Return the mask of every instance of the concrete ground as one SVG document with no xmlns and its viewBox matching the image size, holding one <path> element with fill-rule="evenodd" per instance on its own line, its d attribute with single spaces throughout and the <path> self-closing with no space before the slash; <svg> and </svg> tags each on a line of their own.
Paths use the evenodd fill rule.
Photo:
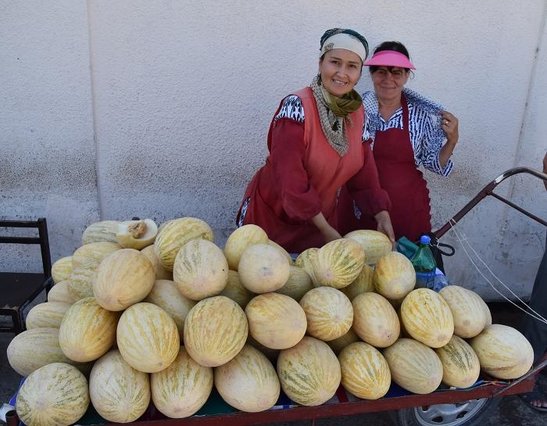
<svg viewBox="0 0 547 426">
<path fill-rule="evenodd" d="M 480 426 L 547 426 L 547 413 L 536 411 L 524 404 L 518 396 L 509 396 L 501 399 L 499 406 L 492 410 L 489 416 L 481 419 Z M 363 425 L 384 426 L 396 424 L 392 419 L 389 412 L 320 419 L 313 421 L 301 421 L 286 423 L 274 423 L 269 426 L 354 426 Z M 12 370 L 7 361 L 6 350 L 9 343 L 14 335 L 7 333 L 0 333 L 0 406 L 10 399 L 18 385 L 20 376 Z M 518 313 L 506 314 L 512 312 L 514 308 L 499 305 L 493 313 L 494 322 L 512 324 L 518 319 Z M 547 392 L 547 379 L 546 375 L 539 375 L 539 383 Z"/>
</svg>

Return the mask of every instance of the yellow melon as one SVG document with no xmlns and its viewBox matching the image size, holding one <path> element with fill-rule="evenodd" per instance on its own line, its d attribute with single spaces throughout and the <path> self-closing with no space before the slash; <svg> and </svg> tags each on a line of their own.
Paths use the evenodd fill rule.
<svg viewBox="0 0 547 426">
<path fill-rule="evenodd" d="M 162 225 L 159 230 L 154 243 L 154 247 L 156 254 L 162 265 L 167 271 L 172 271 L 176 255 L 182 246 L 188 241 L 199 238 L 214 241 L 214 235 L 210 226 L 204 221 L 200 219 L 191 217 L 184 217 L 171 220 Z"/>
<path fill-rule="evenodd" d="M 347 286 L 353 282 L 359 275 L 365 263 L 365 254 L 363 249 L 360 244 L 351 239 L 346 239 L 342 238 L 330 242 L 326 244 L 318 250 L 317 255 L 310 260 L 313 270 L 313 274 L 318 285 L 334 287 L 339 289 Z"/>
<path fill-rule="evenodd" d="M 215 368 L 214 377 L 215 387 L 226 402 L 238 410 L 248 412 L 259 412 L 272 408 L 278 400 L 280 393 L 280 383 L 275 369 L 270 361 L 260 351 L 249 345 L 245 345 L 235 358 L 223 365 Z"/>
<path fill-rule="evenodd" d="M 149 405 L 151 397 L 149 375 L 136 370 L 125 361 L 118 350 L 112 350 L 104 355 L 94 363 L 89 379 L 89 389 L 91 402 L 101 417 L 111 422 L 126 423 L 135 421 L 145 412 Z"/>
<path fill-rule="evenodd" d="M 288 279 L 290 274 L 290 264 L 282 252 L 275 247 L 266 243 L 249 245 L 241 255 L 238 268 L 239 278 L 244 287 L 250 291 L 256 293 L 263 293 L 275 291 L 284 286 Z"/>
<path fill-rule="evenodd" d="M 213 369 L 210 367 L 203 366 L 192 359 L 184 347 L 181 347 L 176 359 L 165 369 L 159 372 L 151 374 L 151 383 L 152 399 L 155 407 L 164 415 L 171 418 L 183 418 L 191 416 L 197 412 L 205 403 L 211 393 L 213 386 Z"/>
<path fill-rule="evenodd" d="M 260 343 L 265 346 L 272 349 L 284 349 L 289 348 L 297 344 L 305 334 L 307 326 L 306 315 L 301 306 L 293 299 L 286 295 L 275 293 L 266 293 L 255 296 L 247 305 L 245 309 L 245 313 L 247 317 L 251 336 Z"/>
<path fill-rule="evenodd" d="M 299 343 L 292 347 L 281 351 L 277 361 L 277 371 L 283 391 L 292 401 L 305 406 L 319 406 L 333 397 L 341 382 L 341 371 L 340 364 L 335 354 L 326 343 L 313 337 L 305 336 Z"/>
<path fill-rule="evenodd" d="M 93 223 L 86 227 L 82 235 L 82 244 L 85 245 L 90 243 L 101 242 L 106 242 L 117 243 L 116 234 L 118 230 L 119 221 L 111 220 L 106 220 Z"/>
<path fill-rule="evenodd" d="M 415 339 L 433 348 L 438 348 L 447 344 L 450 340 L 454 332 L 454 322 L 451 310 L 447 303 L 439 294 L 432 290 L 425 288 L 419 288 L 409 293 L 402 302 L 400 310 L 401 314 L 401 320 L 404 325 L 406 331 Z"/>
<path fill-rule="evenodd" d="M 366 264 L 365 263 L 362 270 L 355 280 L 349 285 L 341 289 L 342 292 L 351 300 L 352 300 L 358 295 L 362 293 L 369 292 L 373 292 L 374 290 L 373 278 L 374 270 L 373 268 Z"/>
<path fill-rule="evenodd" d="M 314 274 L 314 270 L 312 264 L 312 260 L 316 258 L 319 251 L 319 248 L 309 248 L 300 253 L 294 261 L 294 265 L 300 267 L 306 271 L 312 280 L 314 286 L 319 285 L 317 280 Z"/>
<path fill-rule="evenodd" d="M 268 244 L 273 246 L 280 250 L 287 259 L 291 265 L 294 263 L 293 259 L 290 253 L 281 246 L 274 241 L 270 240 L 268 240 Z"/>
<path fill-rule="evenodd" d="M 72 256 L 67 256 L 61 258 L 54 262 L 51 268 L 51 275 L 53 280 L 55 284 L 70 279 L 72 272 Z"/>
<path fill-rule="evenodd" d="M 400 333 L 400 324 L 399 319 L 395 310 L 386 298 L 376 293 L 370 292 L 363 293 L 355 297 L 352 302 L 354 314 L 353 330 L 361 339 L 375 347 L 382 348 L 392 345 L 397 339 Z"/>
<path fill-rule="evenodd" d="M 464 340 L 454 334 L 449 343 L 444 346 L 435 350 L 443 366 L 443 381 L 446 385 L 461 388 L 467 388 L 474 384 L 478 379 L 480 372 L 480 365 L 478 357 L 470 345 Z"/>
<path fill-rule="evenodd" d="M 71 305 L 67 303 L 57 302 L 47 302 L 35 305 L 28 313 L 26 319 L 26 323 L 27 329 L 40 328 L 59 328 L 64 315 Z"/>
<path fill-rule="evenodd" d="M 108 256 L 102 261 L 97 269 L 97 273 L 96 278 L 93 283 L 93 293 L 96 300 L 102 307 L 111 311 L 122 311 L 133 304 L 141 301 L 146 297 L 153 287 L 155 280 L 155 273 L 152 265 L 146 256 L 139 251 L 134 249 L 121 249 Z"/>
<path fill-rule="evenodd" d="M 454 322 L 454 334 L 463 338 L 469 338 L 474 337 L 480 333 L 486 325 L 486 320 L 482 306 L 480 302 L 480 298 L 477 294 L 473 295 L 471 291 L 456 285 L 450 285 L 441 289 L 439 293 L 449 306 L 453 316 Z"/>
<path fill-rule="evenodd" d="M 230 269 L 236 271 L 238 270 L 239 261 L 244 250 L 249 246 L 255 244 L 266 243 L 270 242 L 268 236 L 262 228 L 253 224 L 247 224 L 235 229 L 228 237 L 224 247 L 224 252 Z"/>
<path fill-rule="evenodd" d="M 374 269 L 373 280 L 375 290 L 380 294 L 389 299 L 399 299 L 405 297 L 408 293 L 414 289 L 416 281 L 416 274 L 413 266 L 409 259 L 401 253 L 395 252 L 389 252 L 378 260 Z"/>
<path fill-rule="evenodd" d="M 60 302 L 70 304 L 74 303 L 77 299 L 72 296 L 69 289 L 70 285 L 68 280 L 57 282 L 50 290 L 47 295 L 47 302 Z"/>
<path fill-rule="evenodd" d="M 247 339 L 249 327 L 245 313 L 236 302 L 224 296 L 213 296 L 200 301 L 191 309 L 186 318 L 184 326 L 184 341 L 186 349 L 191 357 L 201 365 L 209 367 L 215 367 L 224 364 L 234 358 L 244 345 Z"/>
<path fill-rule="evenodd" d="M 131 248 L 140 250 L 152 244 L 153 244 L 158 232 L 158 225 L 151 219 L 144 219 L 142 220 L 132 220 L 119 223 L 116 235 L 117 242 L 124 248 Z"/>
<path fill-rule="evenodd" d="M 370 400 L 375 400 L 384 396 L 388 391 L 391 384 L 391 375 L 388 364 L 382 354 L 374 347 L 364 342 L 357 342 L 351 344 L 343 349 L 338 357 L 340 364 L 342 377 L 341 382 L 346 390 L 359 398 Z"/>
<path fill-rule="evenodd" d="M 190 299 L 197 301 L 212 296 L 220 294 L 227 284 L 228 278 L 228 263 L 221 249 L 212 242 L 204 239 L 194 239 L 184 244 L 180 249 L 175 258 L 173 270 L 173 279 L 177 287 L 181 294 Z"/>
<path fill-rule="evenodd" d="M 158 372 L 168 367 L 175 360 L 180 348 L 180 338 L 176 324 L 169 314 L 156 305 L 146 302 L 141 302 L 131 306 L 124 311 L 119 319 L 116 336 L 118 349 L 126 362 L 138 371 L 149 373 Z"/>
<path fill-rule="evenodd" d="M 92 361 L 97 359 L 103 355 L 111 348 L 115 341 L 116 337 L 116 328 L 119 315 L 117 312 L 112 312 L 105 309 L 100 306 L 93 297 L 88 297 L 80 300 L 74 303 L 66 312 L 61 323 L 59 330 L 59 343 L 62 350 L 67 357 L 75 361 L 82 362 Z"/>
<path fill-rule="evenodd" d="M 145 255 L 152 264 L 156 275 L 156 280 L 173 280 L 172 272 L 165 269 L 161 263 L 156 253 L 154 243 L 142 249 L 141 253 Z"/>
<path fill-rule="evenodd" d="M 347 333 L 340 337 L 336 339 L 326 342 L 337 355 L 346 347 L 352 343 L 361 341 L 357 334 L 353 330 L 353 328 L 350 328 Z"/>
<path fill-rule="evenodd" d="M 373 230 L 355 230 L 345 235 L 344 238 L 352 239 L 358 242 L 364 250 L 367 264 L 371 265 L 375 265 L 380 258 L 393 250 L 393 245 L 387 236 L 381 232 Z"/>
<path fill-rule="evenodd" d="M 246 289 L 241 282 L 238 271 L 228 270 L 228 279 L 227 283 L 225 287 L 220 294 L 229 298 L 233 300 L 240 305 L 241 308 L 244 309 L 248 302 L 253 298 L 255 294 Z"/>
<path fill-rule="evenodd" d="M 430 393 L 437 389 L 442 380 L 443 374 L 443 367 L 439 358 L 436 354 L 433 349 L 415 340 L 408 338 L 400 338 L 391 346 L 383 350 L 383 355 L 388 363 L 393 381 L 403 388 L 411 392 L 419 394 L 425 394 Z"/>
<path fill-rule="evenodd" d="M 500 324 L 492 324 L 484 329 L 480 334 L 470 340 L 470 344 L 477 355 L 479 359 L 482 370 L 493 377 L 501 379 L 515 379 L 520 377 L 529 371 L 533 363 L 534 357 L 534 352 L 530 343 L 519 331 L 512 327 Z"/>
<path fill-rule="evenodd" d="M 43 426 L 68 426 L 78 421 L 85 413 L 89 405 L 88 383 L 84 375 L 73 366 L 63 363 L 52 363 L 38 369 L 29 375 L 19 390 L 16 403 L 16 410 L 21 421 L 30 426 L 36 425 Z"/>
<path fill-rule="evenodd" d="M 346 334 L 352 326 L 354 314 L 352 304 L 346 295 L 339 290 L 331 287 L 318 287 L 310 290 L 301 298 L 300 303 L 306 315 L 307 325 L 307 334 L 324 341 L 328 341 L 333 340 Z"/>
<path fill-rule="evenodd" d="M 289 271 L 289 277 L 286 283 L 280 288 L 275 292 L 289 296 L 297 301 L 300 301 L 304 294 L 305 294 L 314 287 L 312 280 L 308 273 L 302 268 L 291 264 Z"/>
</svg>

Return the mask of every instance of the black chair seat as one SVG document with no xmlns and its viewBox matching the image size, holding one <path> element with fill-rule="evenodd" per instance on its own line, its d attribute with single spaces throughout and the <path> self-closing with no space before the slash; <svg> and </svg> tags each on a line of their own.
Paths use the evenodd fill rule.
<svg viewBox="0 0 547 426">
<path fill-rule="evenodd" d="M 24 307 L 25 301 L 33 299 L 45 288 L 45 283 L 46 279 L 42 273 L 22 273 L 0 272 L 0 293 L 2 293 L 0 310 L 7 308 L 12 308 L 17 306 Z"/>
</svg>

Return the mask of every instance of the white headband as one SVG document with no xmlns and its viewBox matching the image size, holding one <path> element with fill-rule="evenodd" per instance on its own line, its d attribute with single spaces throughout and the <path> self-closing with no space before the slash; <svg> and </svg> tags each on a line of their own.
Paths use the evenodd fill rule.
<svg viewBox="0 0 547 426">
<path fill-rule="evenodd" d="M 323 44 L 321 51 L 321 57 L 328 51 L 334 49 L 343 49 L 348 50 L 357 54 L 361 59 L 364 62 L 367 56 L 367 53 L 365 48 L 361 41 L 349 34 L 343 33 L 338 33 L 328 38 Z"/>
</svg>

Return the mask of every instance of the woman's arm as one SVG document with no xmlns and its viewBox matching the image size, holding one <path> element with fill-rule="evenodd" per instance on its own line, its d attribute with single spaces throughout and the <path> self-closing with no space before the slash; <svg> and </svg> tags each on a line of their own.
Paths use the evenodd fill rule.
<svg viewBox="0 0 547 426">
<path fill-rule="evenodd" d="M 326 243 L 338 239 L 342 238 L 339 232 L 334 229 L 327 221 L 322 213 L 319 213 L 311 219 L 312 223 L 316 226 L 323 236 Z"/>
<path fill-rule="evenodd" d="M 440 164 L 443 169 L 445 168 L 455 148 L 459 138 L 458 119 L 452 114 L 446 111 L 442 112 L 441 126 L 447 138 L 446 143 L 442 147 L 439 153 L 439 160 Z"/>
</svg>

